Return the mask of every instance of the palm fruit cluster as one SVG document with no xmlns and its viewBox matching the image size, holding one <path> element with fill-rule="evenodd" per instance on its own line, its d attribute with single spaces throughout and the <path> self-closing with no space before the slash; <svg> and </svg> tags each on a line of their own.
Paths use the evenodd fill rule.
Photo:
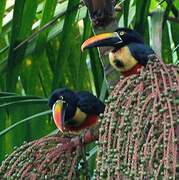
<svg viewBox="0 0 179 180">
<path fill-rule="evenodd" d="M 59 179 L 80 179 L 82 176 L 86 178 L 89 176 L 88 165 L 85 159 L 87 155 L 83 148 L 85 144 L 95 140 L 97 137 L 93 131 L 87 131 L 82 139 L 80 136 L 70 137 L 63 137 L 58 134 L 41 138 L 41 139 L 26 143 L 17 149 L 5 159 L 0 167 L 0 179 L 11 179 L 15 180 L 28 179 L 36 180 L 37 179 L 50 179 L 54 180 Z"/>
<path fill-rule="evenodd" d="M 179 66 L 169 65 L 165 65 L 158 57 L 150 57 L 147 67 L 143 68 L 140 75 L 134 75 L 130 77 L 122 77 L 111 93 L 107 101 L 107 107 L 103 116 L 101 116 L 101 126 L 99 130 L 99 141 L 97 141 L 98 149 L 96 175 L 96 179 L 137 179 L 143 180 L 144 179 L 179 179 L 178 171 L 179 159 Z"/>
<path fill-rule="evenodd" d="M 101 115 L 101 124 L 99 130 L 99 138 L 97 142 L 98 147 L 97 162 L 97 166 L 95 174 L 95 179 L 154 179 L 175 179 L 179 178 L 179 91 L 179 67 L 172 65 L 166 65 L 159 59 L 155 57 L 151 57 L 147 67 L 142 70 L 140 75 L 134 75 L 126 78 L 122 77 L 110 94 L 106 102 L 107 106 L 104 115 Z M 97 139 L 98 137 L 98 131 L 91 130 L 86 132 L 81 142 L 79 135 L 74 138 L 66 138 L 59 136 L 59 134 L 42 138 L 25 144 L 18 148 L 4 160 L 0 168 L 0 179 L 79 179 L 83 173 L 85 178 L 89 178 L 87 164 L 84 160 L 81 164 L 83 172 L 80 172 L 79 166 L 79 162 L 85 155 L 83 149 L 84 145 Z"/>
</svg>

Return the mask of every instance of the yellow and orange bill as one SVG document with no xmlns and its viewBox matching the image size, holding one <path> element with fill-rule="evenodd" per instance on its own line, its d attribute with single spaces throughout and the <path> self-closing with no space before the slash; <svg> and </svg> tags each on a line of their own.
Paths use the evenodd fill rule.
<svg viewBox="0 0 179 180">
<path fill-rule="evenodd" d="M 64 102 L 60 100 L 57 100 L 53 106 L 52 110 L 53 118 L 54 121 L 57 128 L 62 132 L 64 132 L 65 128 L 64 126 L 65 116 L 66 106 L 64 106 Z"/>
<path fill-rule="evenodd" d="M 114 32 L 110 33 L 104 33 L 96 35 L 90 38 L 83 42 L 82 47 L 81 45 L 81 50 L 84 51 L 86 49 L 94 47 L 112 46 L 114 46 L 118 44 L 123 42 L 122 38 L 120 36 L 117 32 Z"/>
</svg>

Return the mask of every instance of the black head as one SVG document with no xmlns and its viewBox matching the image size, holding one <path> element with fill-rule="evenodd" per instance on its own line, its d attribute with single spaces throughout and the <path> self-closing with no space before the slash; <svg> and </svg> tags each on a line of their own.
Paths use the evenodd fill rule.
<svg viewBox="0 0 179 180">
<path fill-rule="evenodd" d="M 97 47 L 110 46 L 118 49 L 126 45 L 134 42 L 137 43 L 141 43 L 143 44 L 144 42 L 142 37 L 139 33 L 134 30 L 127 28 L 117 28 L 115 32 L 109 33 L 105 33 L 94 36 L 88 39 L 82 44 L 81 48 L 82 50 L 94 47 Z"/>
<path fill-rule="evenodd" d="M 118 47 L 122 47 L 128 44 L 136 42 L 134 43 L 142 43 L 143 45 L 144 41 L 142 37 L 139 33 L 134 30 L 127 28 L 119 28 L 114 32 L 117 32 L 120 37 L 122 40 L 123 41 L 115 46 Z"/>
<path fill-rule="evenodd" d="M 78 99 L 77 95 L 72 91 L 66 88 L 60 88 L 62 89 L 58 89 L 54 91 L 49 99 L 49 102 L 48 103 L 50 108 L 52 109 L 54 104 L 59 100 L 63 102 L 63 108 L 65 108 L 65 121 L 66 121 L 72 118 L 74 115 L 75 114 L 77 105 Z"/>
</svg>

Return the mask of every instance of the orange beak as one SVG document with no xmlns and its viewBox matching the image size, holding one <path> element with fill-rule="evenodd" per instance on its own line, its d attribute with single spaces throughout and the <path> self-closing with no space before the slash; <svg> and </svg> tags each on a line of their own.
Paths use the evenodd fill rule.
<svg viewBox="0 0 179 180">
<path fill-rule="evenodd" d="M 94 47 L 112 46 L 114 46 L 123 42 L 122 38 L 121 38 L 117 32 L 112 32 L 114 33 L 105 33 L 97 35 L 94 36 L 90 38 L 85 41 L 84 42 L 81 47 L 81 50 L 84 51 L 86 49 Z"/>
<path fill-rule="evenodd" d="M 65 118 L 66 106 L 65 107 L 64 102 L 60 100 L 59 100 L 53 105 L 52 114 L 53 112 L 53 117 L 55 124 L 60 131 L 63 132 L 64 132 L 64 128 L 65 130 L 64 125 Z"/>
</svg>

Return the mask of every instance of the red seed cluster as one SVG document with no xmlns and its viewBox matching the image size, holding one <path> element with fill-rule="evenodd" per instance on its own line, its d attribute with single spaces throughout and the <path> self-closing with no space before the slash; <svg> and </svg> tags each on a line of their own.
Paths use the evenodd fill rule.
<svg viewBox="0 0 179 180">
<path fill-rule="evenodd" d="M 151 57 L 147 67 L 143 68 L 140 75 L 135 75 L 124 78 L 122 76 L 119 82 L 111 93 L 106 103 L 107 105 L 104 115 L 101 115 L 101 125 L 99 129 L 99 141 L 97 141 L 98 148 L 96 172 L 94 174 L 96 179 L 137 179 L 141 180 L 146 179 L 179 179 L 179 172 L 178 168 L 179 160 L 179 67 L 172 65 L 166 65 L 158 58 Z M 85 132 L 81 142 L 81 137 L 77 136 L 73 138 L 65 138 L 58 135 L 49 136 L 23 145 L 6 158 L 0 168 L 0 179 L 26 179 L 80 179 L 82 173 L 84 178 L 88 178 L 88 166 L 83 161 L 83 173 L 79 169 L 79 160 L 83 158 L 84 153 L 83 149 L 84 145 L 98 139 L 98 131 L 91 129 Z"/>
<path fill-rule="evenodd" d="M 124 78 L 122 77 L 110 95 L 107 101 L 107 107 L 101 121 L 101 126 L 99 130 L 99 140 L 97 143 L 99 147 L 97 161 L 96 179 L 164 179 L 176 179 L 177 175 L 177 165 L 179 162 L 179 67 L 172 65 L 166 65 L 159 59 L 155 57 L 151 57 L 147 67 L 143 68 L 140 75 L 132 75 L 134 76 Z"/>
<path fill-rule="evenodd" d="M 86 154 L 84 154 L 84 148 L 83 150 L 85 144 L 90 142 L 96 140 L 97 136 L 92 130 L 85 132 L 83 138 L 79 136 L 71 137 L 62 137 L 58 134 L 42 138 L 25 144 L 18 148 L 10 155 L 4 160 L 0 168 L 0 179 L 30 179 L 34 180 L 39 179 L 80 179 L 80 175 L 81 177 L 82 173 L 84 177 L 88 177 L 88 167 L 85 161 Z M 82 168 L 78 169 L 80 165 Z M 80 160 L 83 159 L 83 162 Z"/>
</svg>

